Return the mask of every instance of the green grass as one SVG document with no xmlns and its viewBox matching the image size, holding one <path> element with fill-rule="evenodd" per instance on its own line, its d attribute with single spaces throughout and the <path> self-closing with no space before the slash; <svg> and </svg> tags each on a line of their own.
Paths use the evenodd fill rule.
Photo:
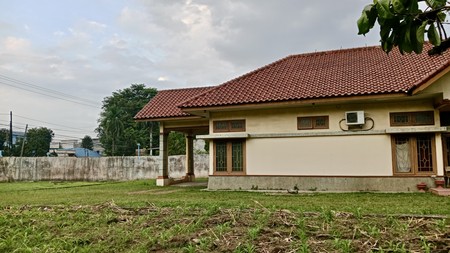
<svg viewBox="0 0 450 253">
<path fill-rule="evenodd" d="M 0 252 L 147 252 L 151 251 L 172 252 L 285 252 L 289 251 L 300 252 L 334 251 L 341 252 L 396 252 L 449 250 L 440 239 L 449 235 L 450 199 L 425 193 L 353 193 L 269 194 L 261 192 L 226 191 L 206 191 L 201 187 L 157 187 L 154 180 L 124 182 L 40 182 L 0 183 Z M 441 216 L 436 218 L 428 215 Z"/>
<path fill-rule="evenodd" d="M 0 183 L 0 207 L 27 205 L 89 205 L 102 203 L 113 200 L 117 205 L 129 207 L 141 207 L 151 203 L 162 207 L 187 206 L 208 207 L 212 205 L 223 207 L 252 207 L 258 203 L 267 208 L 276 208 L 303 211 L 320 211 L 324 209 L 338 211 L 370 213 L 375 214 L 435 214 L 450 215 L 450 202 L 447 198 L 429 194 L 415 193 L 317 193 L 293 195 L 287 194 L 278 194 L 272 195 L 259 192 L 217 191 L 202 191 L 203 187 L 156 187 L 154 179 L 145 181 L 115 182 L 47 182 L 9 183 Z"/>
</svg>

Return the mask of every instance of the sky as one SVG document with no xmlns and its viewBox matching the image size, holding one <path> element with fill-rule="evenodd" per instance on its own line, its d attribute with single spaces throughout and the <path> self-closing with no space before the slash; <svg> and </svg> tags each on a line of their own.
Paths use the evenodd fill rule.
<svg viewBox="0 0 450 253">
<path fill-rule="evenodd" d="M 53 130 L 56 141 L 79 138 L 88 135 L 95 138 L 103 99 L 114 92 L 128 87 L 132 84 L 141 84 L 161 90 L 168 89 L 218 85 L 289 55 L 329 50 L 379 45 L 378 31 L 374 30 L 365 36 L 357 35 L 356 22 L 364 6 L 373 1 L 367 0 L 342 0 L 338 1 L 322 0 L 307 1 L 303 0 L 81 0 L 74 1 L 64 0 L 0 0 L 0 103 L 0 128 L 8 128 L 12 111 L 14 131 L 24 131 L 24 127 L 46 127 Z"/>
</svg>

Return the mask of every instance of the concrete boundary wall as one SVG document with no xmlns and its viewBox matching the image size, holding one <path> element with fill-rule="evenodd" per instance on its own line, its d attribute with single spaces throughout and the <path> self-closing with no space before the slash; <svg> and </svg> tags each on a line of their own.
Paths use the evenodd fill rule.
<svg viewBox="0 0 450 253">
<path fill-rule="evenodd" d="M 60 180 L 67 181 L 103 181 L 107 180 L 120 181 L 143 179 L 152 179 L 157 178 L 160 167 L 160 158 L 153 156 L 143 156 L 139 157 L 112 157 L 90 158 L 58 157 L 4 157 L 0 158 L 0 182 L 9 181 L 56 181 Z M 186 174 L 185 165 L 185 155 L 169 156 L 169 176 L 172 178 L 180 178 Z M 194 158 L 195 177 L 208 177 L 209 165 L 209 154 L 197 154 Z"/>
</svg>

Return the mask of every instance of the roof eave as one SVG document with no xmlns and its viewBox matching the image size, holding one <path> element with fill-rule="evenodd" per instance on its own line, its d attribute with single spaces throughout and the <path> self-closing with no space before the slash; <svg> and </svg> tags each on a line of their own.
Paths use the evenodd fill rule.
<svg viewBox="0 0 450 253">
<path fill-rule="evenodd" d="M 170 121 L 185 120 L 200 119 L 204 117 L 194 116 L 175 116 L 161 117 L 147 118 L 143 118 L 135 119 L 136 122 L 159 122 Z"/>
<path fill-rule="evenodd" d="M 440 69 L 439 69 L 433 74 L 429 76 L 429 77 L 413 87 L 408 93 L 412 94 L 410 95 L 415 95 L 419 93 L 427 88 L 434 83 L 439 79 L 449 72 L 450 72 L 450 62 L 445 66 L 444 66 Z"/>
<path fill-rule="evenodd" d="M 407 92 L 402 91 L 393 93 L 374 94 L 368 95 L 346 96 L 319 98 L 310 99 L 294 100 L 281 101 L 273 102 L 249 103 L 239 104 L 223 105 L 211 106 L 202 106 L 185 108 L 181 108 L 183 112 L 194 114 L 198 114 L 199 112 L 214 111 L 220 111 L 250 109 L 280 108 L 284 107 L 288 107 L 306 105 L 315 105 L 336 103 L 349 102 L 354 102 L 361 101 L 369 99 L 375 99 L 382 100 L 391 99 L 402 98 L 410 96 Z"/>
</svg>

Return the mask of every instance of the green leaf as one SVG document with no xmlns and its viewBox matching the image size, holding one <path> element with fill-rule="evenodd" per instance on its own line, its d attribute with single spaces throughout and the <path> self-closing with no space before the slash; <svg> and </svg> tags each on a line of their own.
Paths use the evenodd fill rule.
<svg viewBox="0 0 450 253">
<path fill-rule="evenodd" d="M 424 38 L 423 40 L 424 33 L 422 33 L 422 37 L 418 36 L 418 30 L 422 27 L 423 23 L 413 22 L 410 29 L 410 38 L 411 46 L 413 50 L 416 54 L 418 54 L 422 53 Z"/>
<path fill-rule="evenodd" d="M 424 39 L 425 29 L 428 22 L 429 21 L 423 21 L 421 25 L 417 28 L 416 35 L 417 42 L 422 45 L 423 48 Z"/>
<path fill-rule="evenodd" d="M 437 18 L 440 22 L 444 22 L 446 17 L 446 14 L 444 12 L 440 12 L 437 14 Z"/>
<path fill-rule="evenodd" d="M 445 6 L 446 2 L 446 0 L 426 0 L 426 4 L 430 7 L 434 9 L 440 8 L 444 6 Z"/>
<path fill-rule="evenodd" d="M 429 41 L 435 46 L 439 46 L 441 42 L 440 37 L 436 28 L 434 25 L 434 23 L 431 23 L 429 28 L 428 29 L 428 33 L 427 31 Z"/>
<path fill-rule="evenodd" d="M 377 4 L 376 5 L 377 10 L 380 18 L 385 19 L 389 19 L 393 17 L 393 15 L 390 9 L 390 0 L 379 0 Z"/>
<path fill-rule="evenodd" d="M 369 20 L 365 12 L 362 12 L 361 16 L 360 17 L 357 22 L 358 30 L 358 35 L 364 35 L 369 32 L 370 29 Z"/>
<path fill-rule="evenodd" d="M 392 0 L 392 2 L 393 10 L 397 13 L 404 13 L 405 9 L 404 2 L 403 4 L 404 0 Z"/>
<path fill-rule="evenodd" d="M 407 11 L 411 14 L 417 14 L 421 12 L 421 10 L 419 10 L 418 4 L 418 0 L 410 0 L 409 9 L 408 7 L 409 11 Z"/>
<path fill-rule="evenodd" d="M 359 35 L 363 34 L 364 35 L 369 32 L 370 29 L 373 28 L 375 22 L 377 17 L 377 13 L 376 8 L 373 4 L 368 4 L 363 10 L 361 16 L 358 20 L 357 23 L 358 29 L 358 33 Z"/>
</svg>

